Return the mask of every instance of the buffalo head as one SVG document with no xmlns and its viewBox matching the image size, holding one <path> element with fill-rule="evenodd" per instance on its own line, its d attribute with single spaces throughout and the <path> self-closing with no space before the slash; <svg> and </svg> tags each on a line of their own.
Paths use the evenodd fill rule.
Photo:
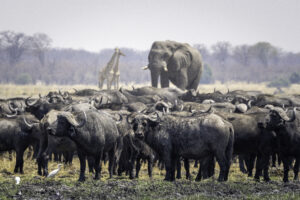
<svg viewBox="0 0 300 200">
<path fill-rule="evenodd" d="M 264 124 L 263 124 L 265 128 L 272 130 L 285 126 L 285 123 L 288 122 L 293 122 L 296 118 L 296 108 L 293 109 L 292 116 L 290 117 L 288 117 L 287 113 L 282 108 L 278 107 L 273 107 L 275 108 L 271 109 L 269 113 L 265 118 Z"/>
<path fill-rule="evenodd" d="M 157 113 L 156 116 L 141 114 L 140 113 L 138 114 L 129 115 L 127 118 L 128 123 L 131 124 L 134 132 L 135 136 L 136 137 L 140 139 L 144 139 L 149 132 L 151 132 L 152 129 L 156 127 L 156 126 L 160 121 L 159 115 Z"/>
<path fill-rule="evenodd" d="M 86 123 L 87 121 L 87 117 L 85 112 L 83 112 L 83 118 L 81 122 L 78 122 L 75 116 L 70 112 L 61 112 L 57 115 L 57 119 L 54 122 L 47 125 L 47 127 L 45 127 L 47 133 L 51 135 L 58 136 L 74 136 L 75 133 L 75 129 L 83 127 Z"/>
</svg>

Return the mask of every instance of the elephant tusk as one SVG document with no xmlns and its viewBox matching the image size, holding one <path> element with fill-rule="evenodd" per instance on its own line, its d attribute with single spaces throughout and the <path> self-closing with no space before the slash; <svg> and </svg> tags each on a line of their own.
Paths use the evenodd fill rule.
<svg viewBox="0 0 300 200">
<path fill-rule="evenodd" d="M 165 72 L 168 72 L 168 70 L 167 66 L 165 66 L 163 67 Z"/>
<path fill-rule="evenodd" d="M 143 70 L 146 70 L 150 68 L 146 65 L 147 66 L 142 67 Z"/>
</svg>

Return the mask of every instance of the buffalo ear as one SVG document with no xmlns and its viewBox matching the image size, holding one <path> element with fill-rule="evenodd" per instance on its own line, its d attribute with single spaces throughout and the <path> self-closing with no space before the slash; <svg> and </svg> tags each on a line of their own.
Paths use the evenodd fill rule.
<svg viewBox="0 0 300 200">
<path fill-rule="evenodd" d="M 128 115 L 126 119 L 129 124 L 132 124 L 134 119 L 131 115 Z"/>
<path fill-rule="evenodd" d="M 84 120 L 79 123 L 75 118 L 75 117 L 72 113 L 68 112 L 64 112 L 60 114 L 59 113 L 58 118 L 62 118 L 67 120 L 69 124 L 70 123 L 73 126 L 77 128 L 81 128 L 86 123 L 87 119 L 86 113 L 84 112 L 83 111 L 84 119 Z"/>
<path fill-rule="evenodd" d="M 74 127 L 72 125 L 69 129 L 69 133 L 71 137 L 74 137 L 76 135 L 76 131 Z"/>
</svg>

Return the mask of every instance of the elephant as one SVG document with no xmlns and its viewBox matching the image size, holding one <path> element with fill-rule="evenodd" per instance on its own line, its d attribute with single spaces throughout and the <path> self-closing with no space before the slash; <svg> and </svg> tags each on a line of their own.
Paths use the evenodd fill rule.
<svg viewBox="0 0 300 200">
<path fill-rule="evenodd" d="M 181 43 L 173 41 L 155 41 L 152 45 L 148 58 L 149 64 L 143 68 L 144 70 L 148 69 L 151 71 L 151 75 L 152 87 L 158 87 L 158 79 L 160 76 L 161 86 L 162 88 L 169 87 L 169 81 L 171 81 L 174 85 L 183 90 L 188 89 L 197 89 L 203 69 L 203 64 L 201 56 L 198 50 L 192 47 L 186 43 Z"/>
</svg>

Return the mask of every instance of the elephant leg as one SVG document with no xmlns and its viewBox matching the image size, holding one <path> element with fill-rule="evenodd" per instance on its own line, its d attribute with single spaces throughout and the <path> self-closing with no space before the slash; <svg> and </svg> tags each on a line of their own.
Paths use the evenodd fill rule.
<svg viewBox="0 0 300 200">
<path fill-rule="evenodd" d="M 189 82 L 186 89 L 193 89 L 197 90 L 200 80 L 201 74 L 200 74 L 198 72 L 194 72 L 199 74 L 192 80 L 187 81 Z"/>
<path fill-rule="evenodd" d="M 177 74 L 176 78 L 176 82 L 174 83 L 178 88 L 183 89 L 183 90 L 187 88 L 188 82 L 188 80 L 186 70 L 182 69 L 184 70 L 181 70 L 179 74 Z"/>
<path fill-rule="evenodd" d="M 169 80 L 167 72 L 162 72 L 161 75 L 160 79 L 161 83 L 161 88 L 169 87 Z"/>
</svg>

